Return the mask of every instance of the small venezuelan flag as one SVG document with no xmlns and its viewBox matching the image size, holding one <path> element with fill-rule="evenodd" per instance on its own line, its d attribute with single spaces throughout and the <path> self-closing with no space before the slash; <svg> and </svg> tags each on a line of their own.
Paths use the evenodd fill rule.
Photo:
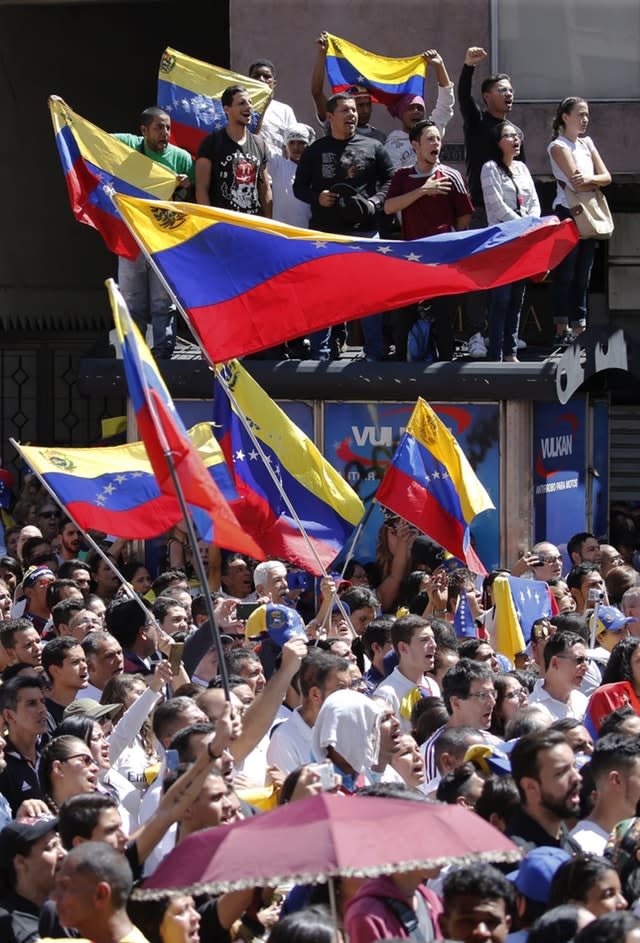
<svg viewBox="0 0 640 943">
<path fill-rule="evenodd" d="M 464 561 L 474 573 L 486 574 L 485 569 L 470 543 L 469 525 L 478 513 L 495 507 L 488 494 L 479 480 L 454 437 L 427 403 L 419 398 L 396 452 L 376 493 L 376 501 L 413 524 L 455 556 Z"/>
<path fill-rule="evenodd" d="M 327 77 L 333 93 L 343 91 L 354 85 L 364 85 L 370 92 L 373 101 L 389 106 L 399 97 L 407 94 L 423 96 L 427 64 L 422 55 L 403 58 L 389 58 L 369 52 L 339 37 L 328 33 L 328 46 L 326 60 Z"/>
</svg>

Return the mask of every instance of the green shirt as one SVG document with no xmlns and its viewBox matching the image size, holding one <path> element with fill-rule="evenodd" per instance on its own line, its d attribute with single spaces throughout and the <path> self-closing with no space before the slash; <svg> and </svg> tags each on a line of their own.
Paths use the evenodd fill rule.
<svg viewBox="0 0 640 943">
<path fill-rule="evenodd" d="M 195 186 L 195 164 L 190 154 L 184 149 L 168 144 L 166 150 L 162 153 L 147 149 L 142 136 L 125 133 L 113 133 L 113 137 L 135 150 L 139 151 L 149 158 L 167 167 L 178 175 L 187 175 Z"/>
</svg>

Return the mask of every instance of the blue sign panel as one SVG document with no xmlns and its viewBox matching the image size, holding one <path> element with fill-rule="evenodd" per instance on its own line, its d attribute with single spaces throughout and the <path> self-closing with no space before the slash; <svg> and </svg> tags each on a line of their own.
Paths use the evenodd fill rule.
<svg viewBox="0 0 640 943">
<path fill-rule="evenodd" d="M 533 445 L 534 467 L 534 527 L 535 541 L 547 540 L 559 547 L 564 557 L 564 563 L 567 568 L 571 565 L 566 554 L 566 542 L 575 533 L 586 530 L 585 483 L 586 447 L 586 403 L 584 398 L 573 397 L 569 404 L 551 403 L 535 403 L 534 408 L 534 426 Z"/>
<path fill-rule="evenodd" d="M 368 506 L 374 496 L 414 408 L 414 403 L 373 404 L 353 403 L 326 403 L 324 410 L 324 455 L 341 473 Z M 458 441 L 467 458 L 498 508 L 499 504 L 499 408 L 497 404 L 432 404 L 432 407 Z M 471 528 L 478 554 L 489 571 L 499 562 L 499 517 L 497 509 L 480 514 Z M 382 509 L 376 504 L 354 552 L 356 558 L 364 562 L 375 560 L 377 536 L 383 519 Z"/>
</svg>

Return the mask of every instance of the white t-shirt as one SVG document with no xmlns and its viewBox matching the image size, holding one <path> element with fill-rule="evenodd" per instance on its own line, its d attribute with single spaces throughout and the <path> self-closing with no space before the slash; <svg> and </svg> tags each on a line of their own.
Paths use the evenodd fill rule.
<svg viewBox="0 0 640 943">
<path fill-rule="evenodd" d="M 432 696 L 440 696 L 440 690 L 438 684 L 432 679 L 424 675 L 417 684 L 406 677 L 400 670 L 399 666 L 396 666 L 391 673 L 374 691 L 374 696 L 382 698 L 388 701 L 400 723 L 403 732 L 409 732 L 411 728 L 411 721 L 400 714 L 401 702 L 405 695 L 418 686 L 426 688 Z"/>
<path fill-rule="evenodd" d="M 293 181 L 295 177 L 297 167 L 296 163 L 283 156 L 272 156 L 268 163 L 268 169 L 271 176 L 273 199 L 273 219 L 280 221 L 299 228 L 308 229 L 311 212 L 311 206 L 297 199 L 293 193 Z"/>
<path fill-rule="evenodd" d="M 287 774 L 301 766 L 311 762 L 312 756 L 312 735 L 313 729 L 301 717 L 300 708 L 296 708 L 285 722 L 279 725 L 273 732 L 267 750 L 267 763 L 276 765 Z"/>
<path fill-rule="evenodd" d="M 566 703 L 552 697 L 543 686 L 544 682 L 541 678 L 535 684 L 533 692 L 528 697 L 529 706 L 536 704 L 547 710 L 555 721 L 569 717 L 582 721 L 586 713 L 588 702 L 587 697 L 578 690 L 572 690 Z"/>
<path fill-rule="evenodd" d="M 588 820 L 581 821 L 571 830 L 570 834 L 580 846 L 585 854 L 593 854 L 602 856 L 609 837 L 608 833 L 598 825 Z"/>
<path fill-rule="evenodd" d="M 270 156 L 281 156 L 283 152 L 285 129 L 297 123 L 295 113 L 289 105 L 273 99 L 269 104 L 264 116 L 261 128 L 261 134 L 267 146 Z"/>
<path fill-rule="evenodd" d="M 578 170 L 585 175 L 593 175 L 594 171 L 592 152 L 594 146 L 591 137 L 579 138 L 574 142 L 565 137 L 560 135 L 548 145 L 547 149 L 553 174 L 556 179 L 563 182 L 572 190 L 570 181 L 555 161 L 552 155 L 552 148 L 558 145 L 569 152 Z M 558 183 L 553 206 L 561 205 L 566 208 L 570 208 L 563 187 Z"/>
</svg>

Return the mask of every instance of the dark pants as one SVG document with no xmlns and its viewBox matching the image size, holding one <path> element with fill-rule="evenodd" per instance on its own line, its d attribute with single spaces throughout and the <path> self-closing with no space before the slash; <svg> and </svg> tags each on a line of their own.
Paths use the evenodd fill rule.
<svg viewBox="0 0 640 943">
<path fill-rule="evenodd" d="M 587 296 L 591 272 L 595 255 L 596 239 L 580 240 L 575 247 L 556 268 L 553 273 L 552 300 L 555 325 L 566 325 L 570 323 L 572 327 L 585 327 L 587 316 Z M 561 220 L 570 218 L 571 214 L 565 207 L 557 206 L 554 211 Z"/>
<path fill-rule="evenodd" d="M 504 357 L 516 356 L 517 350 L 517 342 L 520 317 L 525 291 L 525 280 L 494 288 L 491 293 L 491 301 L 489 317 L 489 335 L 488 360 L 502 361 Z"/>
<path fill-rule="evenodd" d="M 457 298 L 453 296 L 433 298 L 423 302 L 418 305 L 412 305 L 389 312 L 391 323 L 393 341 L 396 351 L 395 360 L 407 361 L 407 348 L 408 336 L 421 311 L 434 322 L 434 330 L 435 340 L 438 351 L 438 361 L 449 361 L 453 359 L 454 349 L 454 335 L 453 326 L 457 305 Z"/>
<path fill-rule="evenodd" d="M 464 331 L 467 339 L 477 333 L 482 333 L 488 317 L 490 294 L 487 290 L 466 293 L 461 299 L 462 304 Z M 469 228 L 473 230 L 486 228 L 488 224 L 485 210 L 483 204 L 478 204 L 472 214 Z"/>
</svg>

